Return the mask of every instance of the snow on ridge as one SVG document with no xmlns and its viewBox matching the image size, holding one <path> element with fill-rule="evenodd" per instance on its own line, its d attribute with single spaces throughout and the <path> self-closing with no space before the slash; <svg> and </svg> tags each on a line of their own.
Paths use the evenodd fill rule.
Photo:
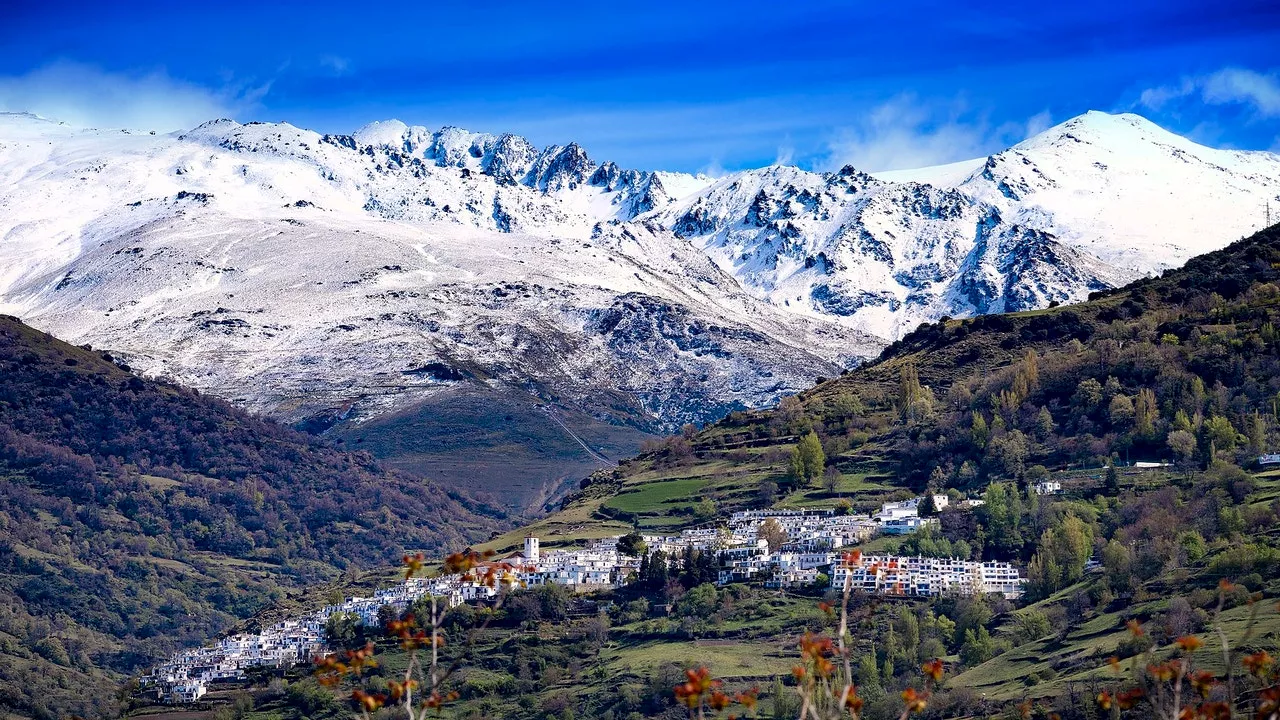
<svg viewBox="0 0 1280 720">
<path fill-rule="evenodd" d="M 397 147 L 403 143 L 406 135 L 409 131 L 409 126 L 397 119 L 370 122 L 356 131 L 351 135 L 357 142 L 363 145 Z"/>
<path fill-rule="evenodd" d="M 536 148 L 523 138 L 446 127 L 435 131 L 394 120 L 371 123 L 349 135 L 324 135 L 283 123 L 214 121 L 174 135 L 78 130 L 31 117 L 0 115 L 0 307 L 74 341 L 121 349 L 134 365 L 225 394 L 261 411 L 301 414 L 301 404 L 367 402 L 371 412 L 438 389 L 436 382 L 402 374 L 409 366 L 483 367 L 501 382 L 547 388 L 603 414 L 628 403 L 666 423 L 700 418 L 697 409 L 763 405 L 864 357 L 925 321 L 1083 300 L 1089 293 L 1216 248 L 1260 225 L 1264 201 L 1280 206 L 1280 156 L 1205 148 L 1135 116 L 1088 113 L 989 157 L 933 168 L 870 175 L 850 166 L 828 174 L 775 165 L 719 177 L 631 170 L 595 160 L 576 143 Z"/>
</svg>

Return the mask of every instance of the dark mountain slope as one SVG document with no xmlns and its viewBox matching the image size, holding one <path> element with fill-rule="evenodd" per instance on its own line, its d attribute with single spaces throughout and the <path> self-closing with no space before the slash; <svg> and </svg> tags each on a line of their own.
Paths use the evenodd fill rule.
<svg viewBox="0 0 1280 720">
<path fill-rule="evenodd" d="M 203 641 L 285 595 L 286 590 L 333 578 L 347 570 L 381 563 L 413 547 L 437 554 L 485 537 L 498 526 L 497 511 L 449 490 L 382 469 L 367 453 L 347 453 L 193 391 L 137 377 L 106 355 L 65 344 L 10 317 L 0 317 L 0 620 L 0 708 L 48 718 L 65 714 L 110 715 L 115 703 L 107 676 L 129 673 L 180 646 Z"/>
</svg>

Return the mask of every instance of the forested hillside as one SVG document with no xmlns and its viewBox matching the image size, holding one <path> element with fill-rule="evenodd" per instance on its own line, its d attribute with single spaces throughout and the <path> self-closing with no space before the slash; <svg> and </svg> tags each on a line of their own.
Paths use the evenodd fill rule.
<svg viewBox="0 0 1280 720">
<path fill-rule="evenodd" d="M 1028 697 L 1066 716 L 1087 717 L 1095 695 L 1120 685 L 1107 660 L 1152 650 L 1166 658 L 1175 638 L 1192 633 L 1209 639 L 1219 621 L 1234 652 L 1280 651 L 1280 475 L 1257 465 L 1259 455 L 1280 450 L 1280 227 L 1274 227 L 1180 268 L 1068 308 L 925 324 L 872 362 L 763 412 L 736 413 L 718 423 L 666 439 L 616 470 L 597 473 L 556 513 L 528 528 L 550 545 L 629 531 L 666 532 L 713 522 L 740 508 L 843 505 L 856 512 L 927 489 L 951 495 L 952 506 L 939 513 L 941 528 L 902 538 L 882 537 L 863 546 L 863 550 L 1012 561 L 1028 576 L 1027 596 L 1014 605 L 1002 600 L 916 600 L 889 604 L 869 614 L 855 636 L 858 683 L 876 696 L 874 717 L 897 717 L 894 700 L 929 656 L 945 657 L 949 676 L 928 713 L 938 717 L 992 713 Z M 630 589 L 652 607 L 674 600 L 674 616 L 644 620 L 619 609 L 606 655 L 625 681 L 656 688 L 663 668 L 656 658 L 708 663 L 713 671 L 741 683 L 768 683 L 785 668 L 796 632 L 814 621 L 777 622 L 792 612 L 743 601 L 744 590 L 705 588 L 687 573 L 672 569 L 670 584 L 650 580 Z M 603 712 L 603 695 L 571 683 L 582 709 Z M 1062 483 L 1062 494 L 1037 495 L 1032 486 L 1046 480 Z M 514 548 L 524 530 L 497 538 L 489 547 Z M 702 608 L 685 614 L 681 598 L 696 595 Z M 616 704 L 608 710 L 623 718 L 633 710 Z M 964 497 L 984 502 L 963 508 Z"/>
<path fill-rule="evenodd" d="M 136 376 L 103 353 L 71 346 L 4 316 L 0 326 L 0 708 L 41 717 L 106 716 L 116 712 L 116 684 L 122 678 L 182 646 L 205 641 L 296 589 L 335 579 L 345 571 L 384 563 L 411 548 L 438 554 L 486 537 L 500 522 L 494 509 L 451 491 L 381 469 L 366 453 L 347 453 L 193 391 Z"/>
</svg>

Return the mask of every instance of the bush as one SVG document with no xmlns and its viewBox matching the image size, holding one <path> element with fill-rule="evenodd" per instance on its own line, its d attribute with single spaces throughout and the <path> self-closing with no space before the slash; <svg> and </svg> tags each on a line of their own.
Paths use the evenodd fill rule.
<svg viewBox="0 0 1280 720">
<path fill-rule="evenodd" d="M 1140 636 L 1129 635 L 1117 645 L 1116 656 L 1122 659 L 1140 655 L 1153 647 L 1154 642 L 1150 636 L 1144 634 Z"/>
<path fill-rule="evenodd" d="M 1235 582 L 1250 591 L 1261 591 L 1264 586 L 1264 580 L 1262 576 L 1256 572 L 1245 575 Z"/>
</svg>

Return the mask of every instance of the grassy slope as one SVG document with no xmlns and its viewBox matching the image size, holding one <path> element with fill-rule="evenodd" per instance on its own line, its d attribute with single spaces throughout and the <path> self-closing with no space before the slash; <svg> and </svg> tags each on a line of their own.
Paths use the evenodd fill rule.
<svg viewBox="0 0 1280 720">
<path fill-rule="evenodd" d="M 327 434 L 348 448 L 366 450 L 391 467 L 471 492 L 501 498 L 513 512 L 539 511 L 549 502 L 558 501 L 566 490 L 604 464 L 592 457 L 542 409 L 546 404 L 534 396 L 513 391 L 464 386 L 456 390 L 439 393 L 412 407 L 356 425 L 339 425 Z M 556 410 L 557 416 L 596 451 L 613 460 L 632 454 L 651 436 L 633 428 L 601 422 L 585 414 Z"/>
</svg>

